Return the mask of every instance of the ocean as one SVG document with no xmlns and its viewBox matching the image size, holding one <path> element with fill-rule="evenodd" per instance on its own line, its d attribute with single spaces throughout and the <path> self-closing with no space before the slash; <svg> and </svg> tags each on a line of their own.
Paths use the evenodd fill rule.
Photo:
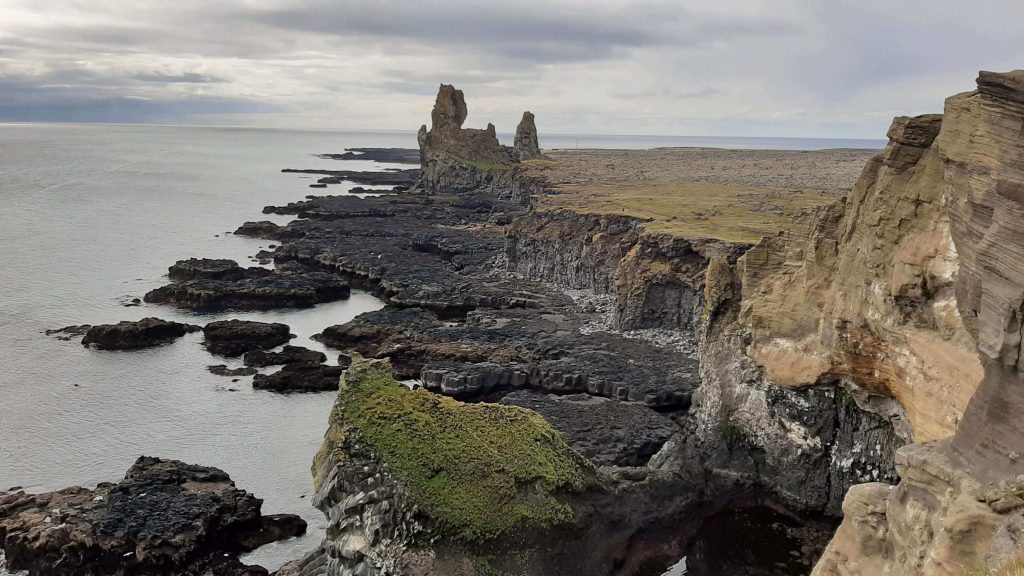
<svg viewBox="0 0 1024 576">
<path fill-rule="evenodd" d="M 311 525 L 306 537 L 264 547 L 245 559 L 272 569 L 316 546 L 326 523 L 312 505 L 311 461 L 322 439 L 334 393 L 283 395 L 252 390 L 247 377 L 238 382 L 208 373 L 206 365 L 226 363 L 203 350 L 199 333 L 165 346 L 136 352 L 102 352 L 44 335 L 43 331 L 73 324 L 100 324 L 153 316 L 200 324 L 219 319 L 238 318 L 287 323 L 298 337 L 291 343 L 324 350 L 308 336 L 383 304 L 371 295 L 356 291 L 349 300 L 298 310 L 238 313 L 196 314 L 156 305 L 125 307 L 123 303 L 165 283 L 166 268 L 177 260 L 192 257 L 232 258 L 243 264 L 269 242 L 230 235 L 245 220 L 289 221 L 290 217 L 260 214 L 263 206 L 300 200 L 310 193 L 313 176 L 280 173 L 281 168 L 383 169 L 388 165 L 322 160 L 313 155 L 357 147 L 416 147 L 415 132 L 313 132 L 255 129 L 101 125 L 0 124 L 0 443 L 0 490 L 19 485 L 32 493 L 119 480 L 140 454 L 223 468 L 239 486 L 264 499 L 264 513 L 300 513 Z M 540 135 L 545 148 L 644 148 L 674 146 L 798 149 L 882 147 L 885 141 L 819 139 Z M 344 192 L 336 185 L 328 193 Z"/>
</svg>

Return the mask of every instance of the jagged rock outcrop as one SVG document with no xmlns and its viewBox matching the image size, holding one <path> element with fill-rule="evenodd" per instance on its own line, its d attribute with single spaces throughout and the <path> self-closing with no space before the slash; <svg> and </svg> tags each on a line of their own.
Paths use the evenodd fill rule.
<svg viewBox="0 0 1024 576">
<path fill-rule="evenodd" d="M 148 317 L 138 321 L 123 321 L 116 324 L 108 324 L 91 326 L 86 332 L 82 341 L 83 345 L 105 350 L 132 350 L 150 347 L 170 342 L 187 334 L 201 330 L 200 326 L 169 321 L 153 317 Z"/>
<path fill-rule="evenodd" d="M 531 112 L 526 111 L 516 129 L 514 147 L 518 155 L 520 161 L 534 160 L 541 157 L 538 135 L 534 116 Z"/>
<path fill-rule="evenodd" d="M 429 194 L 462 192 L 510 180 L 512 170 L 519 160 L 515 149 L 499 144 L 494 124 L 488 124 L 486 130 L 461 128 L 469 114 L 463 93 L 450 85 L 441 84 L 431 116 L 431 126 L 429 130 L 423 124 L 418 134 L 421 164 L 420 186 Z"/>
<path fill-rule="evenodd" d="M 6 556 L 8 570 L 26 570 L 30 576 L 54 576 L 203 575 L 212 568 L 215 573 L 229 574 L 222 571 L 227 563 L 243 569 L 236 556 L 267 543 L 303 534 L 307 524 L 295 515 L 261 516 L 261 500 L 235 486 L 228 475 L 219 469 L 141 456 L 118 484 L 102 483 L 93 490 L 73 488 L 42 494 L 17 493 L 0 496 L 0 545 Z M 267 573 L 266 569 L 256 566 L 250 574 Z"/>
<path fill-rule="evenodd" d="M 917 154 L 917 171 L 930 177 L 906 182 L 892 193 L 905 197 L 932 195 L 945 209 L 958 266 L 955 282 L 955 305 L 964 330 L 976 344 L 984 375 L 951 438 L 903 447 L 896 456 L 901 482 L 896 487 L 869 484 L 851 489 L 844 504 L 845 520 L 815 570 L 815 576 L 950 576 L 997 567 L 1021 553 L 1024 462 L 1020 458 L 1024 445 L 1020 416 L 1024 407 L 1021 397 L 1020 330 L 1024 297 L 1024 271 L 1019 262 L 1024 249 L 1024 110 L 1024 70 L 1003 74 L 981 72 L 976 91 L 947 98 L 941 129 L 930 147 Z"/>
</svg>

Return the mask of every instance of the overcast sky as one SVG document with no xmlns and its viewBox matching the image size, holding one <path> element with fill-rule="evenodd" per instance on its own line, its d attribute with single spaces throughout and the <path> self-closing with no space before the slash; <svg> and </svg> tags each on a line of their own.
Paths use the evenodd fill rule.
<svg viewBox="0 0 1024 576">
<path fill-rule="evenodd" d="M 944 96 L 971 89 L 978 69 L 1024 69 L 1024 0 L 637 0 L 517 0 L 513 2 L 442 0 L 0 0 L 0 121 L 64 121 L 242 125 L 329 129 L 355 128 L 414 129 L 426 120 L 439 82 L 452 83 L 466 92 L 470 115 L 466 125 L 481 126 L 492 120 L 501 130 L 511 131 L 524 108 L 535 112 L 541 132 L 882 138 L 891 116 L 941 111 Z"/>
</svg>

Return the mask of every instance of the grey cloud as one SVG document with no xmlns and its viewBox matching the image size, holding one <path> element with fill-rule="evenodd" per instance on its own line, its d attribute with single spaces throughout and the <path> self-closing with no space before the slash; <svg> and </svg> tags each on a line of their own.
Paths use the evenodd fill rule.
<svg viewBox="0 0 1024 576">
<path fill-rule="evenodd" d="M 192 72 L 179 73 L 177 74 L 162 72 L 153 72 L 151 73 L 143 73 L 133 74 L 127 77 L 132 79 L 146 82 L 169 83 L 214 83 L 223 82 L 223 79 L 203 74 Z"/>
<path fill-rule="evenodd" d="M 482 52 L 528 62 L 576 62 L 608 58 L 621 49 L 656 46 L 693 46 L 704 43 L 726 41 L 737 36 L 756 37 L 800 33 L 799 27 L 789 22 L 757 20 L 741 17 L 728 18 L 696 15 L 679 6 L 660 2 L 637 2 L 611 8 L 594 5 L 567 7 L 557 3 L 517 4 L 482 2 L 469 6 L 459 2 L 415 2 L 399 7 L 392 2 L 366 2 L 341 10 L 332 2 L 316 0 L 304 4 L 302 9 L 278 10 L 245 15 L 270 27 L 342 37 L 374 38 L 383 41 L 415 41 L 425 43 L 432 48 L 464 47 L 469 55 Z"/>
</svg>

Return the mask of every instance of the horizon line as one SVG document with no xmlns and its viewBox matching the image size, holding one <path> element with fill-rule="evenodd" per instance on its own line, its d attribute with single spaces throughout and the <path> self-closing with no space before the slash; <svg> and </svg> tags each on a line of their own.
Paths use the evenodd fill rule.
<svg viewBox="0 0 1024 576">
<path fill-rule="evenodd" d="M 416 134 L 417 129 L 355 128 L 323 129 L 311 128 L 237 125 L 195 124 L 179 124 L 112 122 L 41 121 L 0 120 L 0 126 L 11 125 L 104 126 L 179 128 L 227 129 L 284 131 L 322 133 L 375 132 L 406 133 Z M 831 136 L 750 136 L 728 135 L 668 134 L 610 133 L 590 132 L 540 132 L 541 135 L 564 137 L 618 137 L 641 138 L 692 138 L 765 140 L 770 139 L 805 140 L 848 140 L 872 142 L 879 141 L 885 142 L 888 138 L 874 138 Z M 514 135 L 514 132 L 498 131 L 497 134 Z"/>
</svg>

